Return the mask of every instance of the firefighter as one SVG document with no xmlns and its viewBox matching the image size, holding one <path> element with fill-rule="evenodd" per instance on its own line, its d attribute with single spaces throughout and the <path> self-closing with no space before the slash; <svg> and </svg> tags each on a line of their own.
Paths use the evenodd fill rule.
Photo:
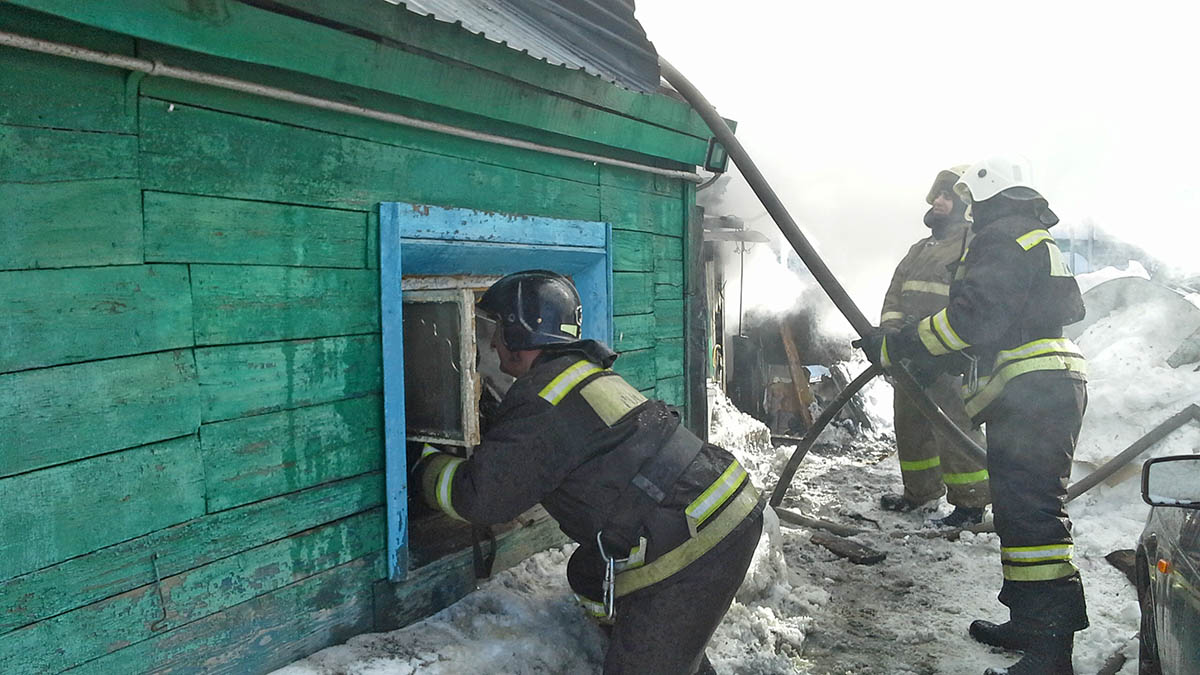
<svg viewBox="0 0 1200 675">
<path fill-rule="evenodd" d="M 938 432 L 906 395 L 894 391 L 894 426 L 904 494 L 886 494 L 881 497 L 881 506 L 890 511 L 906 512 L 946 495 L 949 503 L 955 507 L 950 515 L 932 522 L 935 526 L 958 527 L 982 522 L 984 508 L 990 501 L 986 467 L 959 451 L 955 441 Z M 969 227 L 965 217 L 966 204 L 954 191 L 953 186 L 968 166 L 960 165 L 939 172 L 925 199 L 930 206 L 924 217 L 924 224 L 931 229 L 931 235 L 916 242 L 897 266 L 883 303 L 880 326 L 886 333 L 897 333 L 905 326 L 947 307 L 952 272 L 968 243 Z M 924 390 L 953 421 L 979 445 L 984 445 L 983 433 L 972 429 L 959 392 L 961 376 L 949 373 L 929 373 L 931 382 Z"/>
<path fill-rule="evenodd" d="M 581 339 L 581 302 L 570 280 L 551 271 L 533 270 L 508 275 L 491 286 L 477 302 L 477 314 L 496 322 L 491 342 L 504 372 L 515 377 L 481 443 L 467 460 L 428 449 L 415 468 L 413 482 L 428 504 L 456 518 L 480 525 L 505 523 L 539 502 L 557 520 L 563 532 L 579 544 L 568 564 L 568 581 L 583 606 L 608 626 L 610 640 L 603 672 L 680 674 L 713 671 L 703 651 L 741 583 L 762 534 L 762 503 L 744 468 L 724 449 L 701 441 L 681 425 L 678 414 L 664 403 L 644 396 L 610 368 L 617 355 L 603 342 Z"/>
<path fill-rule="evenodd" d="M 1084 311 L 1079 289 L 1048 229 L 1059 221 L 1031 180 L 1030 168 L 1024 160 L 996 157 L 969 167 L 954 187 L 972 206 L 974 237 L 955 274 L 947 307 L 892 335 L 869 336 L 862 344 L 869 357 L 885 367 L 907 360 L 919 365 L 953 354 L 965 354 L 971 363 L 963 389 L 966 410 L 976 424 L 986 423 L 990 484 L 996 530 L 1000 537 L 1003 583 L 998 600 L 1009 608 L 1009 621 L 999 624 L 977 619 L 968 629 L 973 638 L 990 645 L 1023 651 L 1023 657 L 1009 669 L 987 669 L 986 675 L 1072 674 L 1073 633 L 1088 626 L 1082 583 L 1072 556 L 1071 526 L 1065 508 L 1067 481 L 1086 403 L 1086 361 L 1076 346 L 1063 336 L 1062 327 L 1082 319 Z"/>
</svg>

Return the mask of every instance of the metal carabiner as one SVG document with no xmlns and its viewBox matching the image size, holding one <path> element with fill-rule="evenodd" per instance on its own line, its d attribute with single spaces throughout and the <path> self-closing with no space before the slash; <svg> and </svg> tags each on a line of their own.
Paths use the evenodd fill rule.
<svg viewBox="0 0 1200 675">
<path fill-rule="evenodd" d="M 603 604 L 606 612 L 605 620 L 612 621 L 615 615 L 615 565 L 619 562 L 623 563 L 628 561 L 628 558 L 618 559 L 609 556 L 605 551 L 602 541 L 602 531 L 598 531 L 596 538 L 598 549 L 605 566 L 603 586 Z"/>
</svg>

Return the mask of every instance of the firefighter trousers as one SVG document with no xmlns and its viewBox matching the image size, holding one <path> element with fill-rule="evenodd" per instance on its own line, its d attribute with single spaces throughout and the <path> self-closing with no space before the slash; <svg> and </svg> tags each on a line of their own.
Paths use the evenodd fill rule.
<svg viewBox="0 0 1200 675">
<path fill-rule="evenodd" d="M 945 493 L 949 503 L 955 506 L 980 508 L 991 502 L 986 468 L 960 451 L 955 442 L 937 429 L 904 394 L 897 390 L 894 394 L 894 421 L 898 454 L 904 488 L 904 499 L 915 504 L 922 504 L 936 499 Z M 960 388 L 961 376 L 941 375 L 926 391 L 951 420 L 979 445 L 985 445 L 984 434 L 974 428 L 964 408 Z"/>
<path fill-rule="evenodd" d="M 987 411 L 988 468 L 991 484 L 995 528 L 999 536 L 1004 580 L 998 600 L 1009 608 L 1011 620 L 1041 632 L 1062 633 L 1082 630 L 1088 623 L 1081 579 L 1072 559 L 1071 524 L 1065 508 L 1068 478 L 1087 400 L 1086 384 L 1059 371 L 1034 371 L 1011 380 L 1000 397 Z"/>
<path fill-rule="evenodd" d="M 759 541 L 763 525 L 761 502 L 735 529 L 710 550 L 682 570 L 660 582 L 618 598 L 603 671 L 605 675 L 631 674 L 646 675 L 690 675 L 703 666 L 710 669 L 705 656 L 705 647 L 728 609 L 743 580 Z M 603 562 L 595 545 L 581 544 L 568 562 L 568 581 L 576 594 L 595 603 L 602 600 Z"/>
</svg>

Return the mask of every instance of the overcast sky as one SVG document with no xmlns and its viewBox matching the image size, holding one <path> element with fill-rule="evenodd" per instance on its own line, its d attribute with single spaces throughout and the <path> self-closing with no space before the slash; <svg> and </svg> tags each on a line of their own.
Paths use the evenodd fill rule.
<svg viewBox="0 0 1200 675">
<path fill-rule="evenodd" d="M 756 0 L 637 0 L 637 16 L 661 55 L 683 72 L 725 116 L 739 121 L 738 135 L 804 230 L 871 318 L 875 317 L 891 271 L 911 243 L 928 233 L 921 221 L 926 190 L 939 169 L 996 154 L 1021 154 L 1032 160 L 1039 185 L 1066 227 L 1089 220 L 1174 264 L 1200 272 L 1200 108 L 1197 103 L 1197 10 L 1187 3 L 991 2 L 799 2 Z M 749 217 L 763 210 L 741 179 L 730 191 L 733 212 Z"/>
</svg>

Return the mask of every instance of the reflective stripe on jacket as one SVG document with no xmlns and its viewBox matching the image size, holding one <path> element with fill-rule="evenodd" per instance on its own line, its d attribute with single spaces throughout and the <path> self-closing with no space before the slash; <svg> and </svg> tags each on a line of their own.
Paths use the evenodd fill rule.
<svg viewBox="0 0 1200 675">
<path fill-rule="evenodd" d="M 964 236 L 968 235 L 968 224 L 960 223 L 948 227 L 946 238 L 940 239 L 930 236 L 922 239 L 912 246 L 897 266 L 883 302 L 880 324 L 885 330 L 899 330 L 904 324 L 929 315 L 945 306 L 948 302 L 951 279 L 951 266 L 960 259 Z"/>
<path fill-rule="evenodd" d="M 956 272 L 947 307 L 929 315 L 884 344 L 885 365 L 905 356 L 937 357 L 961 351 L 976 359 L 978 380 L 967 377 L 964 392 L 968 414 L 978 423 L 989 405 L 1001 396 L 1007 383 L 1025 373 L 1037 371 L 1061 371 L 1068 377 L 1086 380 L 1086 361 L 1076 345 L 1062 337 L 1062 327 L 1081 318 L 1082 303 L 1078 288 L 1055 241 L 1043 225 L 1031 217 L 1018 214 L 1000 217 L 976 235 Z"/>
<path fill-rule="evenodd" d="M 540 502 L 572 540 L 591 544 L 621 506 L 617 501 L 649 457 L 657 453 L 679 425 L 679 417 L 662 402 L 646 398 L 619 375 L 575 354 L 544 353 L 529 372 L 516 380 L 501 403 L 492 427 L 467 461 L 442 454 L 422 461 L 420 482 L 426 502 L 448 514 L 478 524 L 504 523 Z M 757 494 L 744 470 L 725 449 L 706 443 L 633 539 L 644 542 L 630 550 L 610 553 L 644 564 L 643 576 L 682 569 L 669 561 L 693 560 L 729 532 L 717 535 L 742 505 L 741 494 L 757 503 Z M 665 557 L 667 564 L 652 564 Z"/>
</svg>

